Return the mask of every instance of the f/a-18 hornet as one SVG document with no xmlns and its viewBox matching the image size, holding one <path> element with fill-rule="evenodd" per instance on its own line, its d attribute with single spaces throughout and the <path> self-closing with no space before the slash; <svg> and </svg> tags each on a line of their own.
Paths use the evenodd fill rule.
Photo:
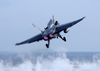
<svg viewBox="0 0 100 71">
<path fill-rule="evenodd" d="M 31 38 L 19 43 L 14 44 L 17 45 L 21 45 L 22 44 L 31 43 L 36 41 L 45 40 L 43 41 L 48 41 L 48 44 L 46 44 L 46 47 L 49 48 L 50 40 L 54 38 L 58 38 L 58 37 L 62 39 L 62 40 L 66 42 L 66 38 L 61 36 L 60 33 L 62 31 L 64 31 L 64 33 L 68 33 L 69 29 L 67 28 L 69 28 L 81 21 L 86 17 L 83 17 L 83 18 L 70 22 L 71 23 L 67 23 L 60 25 L 57 20 L 56 22 L 54 19 L 54 17 L 51 19 L 50 20 L 47 25 L 47 26 L 44 31 L 41 30 L 33 24 L 32 24 L 40 33 L 35 36 L 34 36 Z"/>
</svg>

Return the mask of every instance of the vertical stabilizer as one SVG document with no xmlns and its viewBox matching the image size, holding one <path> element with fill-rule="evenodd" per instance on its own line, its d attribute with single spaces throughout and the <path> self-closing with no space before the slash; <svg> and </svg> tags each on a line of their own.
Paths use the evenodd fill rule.
<svg viewBox="0 0 100 71">
<path fill-rule="evenodd" d="M 32 24 L 42 35 L 42 30 L 41 30 L 36 26 L 32 23 Z"/>
</svg>

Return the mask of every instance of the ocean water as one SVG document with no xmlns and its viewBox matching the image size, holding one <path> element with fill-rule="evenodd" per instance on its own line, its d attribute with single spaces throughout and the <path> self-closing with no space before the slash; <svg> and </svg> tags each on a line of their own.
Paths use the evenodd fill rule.
<svg viewBox="0 0 100 71">
<path fill-rule="evenodd" d="M 70 52 L 62 53 L 64 52 L 58 53 L 59 52 L 43 53 L 18 53 L 4 52 L 0 52 L 0 71 L 100 71 L 100 52 Z"/>
</svg>

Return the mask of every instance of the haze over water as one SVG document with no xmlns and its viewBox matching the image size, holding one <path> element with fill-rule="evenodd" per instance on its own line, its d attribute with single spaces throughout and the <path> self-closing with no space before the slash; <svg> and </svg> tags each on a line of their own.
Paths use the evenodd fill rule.
<svg viewBox="0 0 100 71">
<path fill-rule="evenodd" d="M 98 52 L 72 52 L 62 53 L 58 52 L 46 53 L 24 53 L 20 54 L 16 53 L 2 52 L 0 54 L 0 71 L 100 71 L 100 53 Z"/>
</svg>

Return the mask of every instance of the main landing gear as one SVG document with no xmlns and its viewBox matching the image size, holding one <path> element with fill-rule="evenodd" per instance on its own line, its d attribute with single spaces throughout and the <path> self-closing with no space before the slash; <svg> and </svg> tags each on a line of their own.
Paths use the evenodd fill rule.
<svg viewBox="0 0 100 71">
<path fill-rule="evenodd" d="M 59 33 L 58 38 L 59 36 L 62 40 L 66 42 L 66 38 L 64 36 L 62 39 L 62 37 Z M 46 44 L 46 47 L 49 48 L 50 42 L 50 40 L 48 40 L 48 44 Z"/>
<path fill-rule="evenodd" d="M 61 38 L 63 37 L 59 34 L 58 36 L 64 41 L 66 42 L 66 38 L 65 37 Z"/>
</svg>

